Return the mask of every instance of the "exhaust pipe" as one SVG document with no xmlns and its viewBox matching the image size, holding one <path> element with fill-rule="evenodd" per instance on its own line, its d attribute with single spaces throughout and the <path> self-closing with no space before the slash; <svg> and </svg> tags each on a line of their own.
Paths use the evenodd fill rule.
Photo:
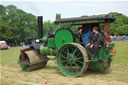
<svg viewBox="0 0 128 85">
<path fill-rule="evenodd" d="M 39 36 L 38 34 L 39 38 L 41 38 L 43 37 L 43 16 L 38 16 L 38 32 Z"/>
</svg>

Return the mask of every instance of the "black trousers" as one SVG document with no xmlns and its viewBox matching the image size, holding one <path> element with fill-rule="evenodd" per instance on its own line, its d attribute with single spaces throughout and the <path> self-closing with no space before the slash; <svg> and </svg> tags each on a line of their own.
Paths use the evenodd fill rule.
<svg viewBox="0 0 128 85">
<path fill-rule="evenodd" d="M 98 50 L 98 46 L 94 46 L 93 48 L 90 48 L 90 46 L 86 46 L 88 47 L 86 48 L 88 53 L 88 55 L 91 59 L 91 57 L 96 58 L 97 58 Z"/>
</svg>

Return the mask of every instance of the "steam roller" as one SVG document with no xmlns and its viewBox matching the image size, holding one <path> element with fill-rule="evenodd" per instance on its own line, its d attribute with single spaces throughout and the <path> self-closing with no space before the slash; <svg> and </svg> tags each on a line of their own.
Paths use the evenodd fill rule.
<svg viewBox="0 0 128 85">
<path fill-rule="evenodd" d="M 20 55 L 19 63 L 23 71 L 31 71 L 37 69 L 42 68 L 46 66 L 48 60 L 47 56 L 43 56 L 39 54 L 39 53 L 34 50 L 31 50 L 24 52 L 23 56 L 24 54 L 24 58 L 20 57 L 22 56 Z"/>
<path fill-rule="evenodd" d="M 57 19 L 55 22 L 58 28 L 59 27 L 54 34 L 48 33 L 48 34 L 43 36 L 43 17 L 41 16 L 38 17 L 38 34 L 39 34 L 38 38 L 32 38 L 32 37 L 28 39 L 28 45 L 22 49 L 21 50 L 19 59 L 18 63 L 20 64 L 22 70 L 25 71 L 32 71 L 38 69 L 44 68 L 49 60 L 56 60 L 57 62 L 58 68 L 61 73 L 66 76 L 71 77 L 75 77 L 79 76 L 84 73 L 89 69 L 90 70 L 94 70 L 98 71 L 102 70 L 104 71 L 110 68 L 111 63 L 112 59 L 112 56 L 115 55 L 116 51 L 112 50 L 114 48 L 115 44 L 111 43 L 109 38 L 109 42 L 105 39 L 106 37 L 102 40 L 102 43 L 100 47 L 98 47 L 97 57 L 96 55 L 97 59 L 90 58 L 93 56 L 89 56 L 88 53 L 89 52 L 85 44 L 85 41 L 89 42 L 88 41 L 88 37 L 84 36 L 86 35 L 83 36 L 85 38 L 82 38 L 82 33 L 76 33 L 72 30 L 70 29 L 74 27 L 72 26 L 81 25 L 84 32 L 84 29 L 87 33 L 88 31 L 89 30 L 85 28 L 88 27 L 92 27 L 96 24 L 98 24 L 104 27 L 103 29 L 105 30 L 106 29 L 110 31 L 110 24 L 112 21 L 113 23 L 115 19 L 110 15 L 96 15 L 98 16 L 86 17 L 82 17 L 63 19 Z M 48 56 L 50 56 L 55 56 L 52 58 Z M 91 48 L 92 51 L 95 49 Z M 105 33 L 107 32 L 104 32 L 104 35 L 105 37 Z M 92 55 L 94 55 L 93 52 Z"/>
<path fill-rule="evenodd" d="M 36 41 L 33 37 L 29 37 L 31 38 L 28 38 L 29 47 L 21 49 L 21 51 L 18 63 L 18 65 L 19 63 L 23 71 L 27 71 L 25 72 L 31 71 L 45 67 L 48 61 L 48 57 L 46 55 L 42 55 L 40 52 L 40 48 L 44 48 L 40 46 L 42 46 L 42 42 L 41 44 L 40 40 L 38 40 Z M 39 36 L 37 37 L 42 38 L 43 36 L 43 18 L 44 17 L 40 16 L 38 18 L 38 26 L 39 30 L 38 28 L 39 34 Z M 48 51 L 46 49 L 45 52 L 46 52 L 50 51 L 49 50 L 48 48 Z M 47 40 L 46 38 L 45 40 Z"/>
<path fill-rule="evenodd" d="M 32 71 L 37 69 L 44 68 L 47 64 L 48 60 L 52 59 L 47 57 L 49 55 L 55 56 L 57 53 L 57 49 L 53 46 L 54 44 L 54 40 L 53 38 L 49 38 L 49 40 L 47 36 L 43 36 L 43 23 L 42 25 L 43 18 L 44 17 L 40 16 L 38 18 L 38 25 L 39 31 L 38 29 L 39 33 L 39 39 L 31 38 L 33 37 L 28 38 L 28 43 L 29 43 L 28 47 L 26 47 L 22 49 L 21 50 L 20 56 L 19 58 L 18 65 L 19 63 L 23 71 Z"/>
</svg>

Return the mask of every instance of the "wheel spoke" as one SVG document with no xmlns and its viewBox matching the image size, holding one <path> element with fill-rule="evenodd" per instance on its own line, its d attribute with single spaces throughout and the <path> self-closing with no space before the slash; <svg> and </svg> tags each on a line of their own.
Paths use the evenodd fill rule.
<svg viewBox="0 0 128 85">
<path fill-rule="evenodd" d="M 70 71 L 70 66 L 68 66 L 69 62 L 68 63 L 64 65 L 64 68 L 69 71 Z"/>
<path fill-rule="evenodd" d="M 67 48 L 67 52 L 69 55 L 69 50 Z"/>
<path fill-rule="evenodd" d="M 77 49 L 78 48 L 76 48 L 73 53 L 73 55 L 76 53 Z"/>
<path fill-rule="evenodd" d="M 80 66 L 75 63 L 76 67 L 76 70 L 78 73 Z"/>
<path fill-rule="evenodd" d="M 71 62 L 69 62 L 64 65 L 65 66 L 66 66 Z"/>
<path fill-rule="evenodd" d="M 68 70 L 71 72 L 72 72 L 72 66 L 71 63 Z"/>
<path fill-rule="evenodd" d="M 75 65 L 79 68 L 81 68 L 76 62 Z"/>
<path fill-rule="evenodd" d="M 79 51 L 79 53 L 74 56 L 79 56 L 81 53 Z"/>
<path fill-rule="evenodd" d="M 67 60 L 63 60 L 62 62 L 67 62 Z"/>
<path fill-rule="evenodd" d="M 67 55 L 67 52 L 65 51 L 62 52 Z"/>
<path fill-rule="evenodd" d="M 74 76 L 78 76 L 87 70 L 86 68 L 88 64 L 86 64 L 85 59 L 88 57 L 85 55 L 86 53 L 85 49 L 84 51 L 84 46 L 83 48 L 80 44 L 74 43 L 68 43 L 70 44 L 66 44 L 60 48 L 57 55 L 58 55 L 57 58 L 57 63 L 60 70 L 63 74 L 67 76 L 72 76 L 70 77 Z"/>
<path fill-rule="evenodd" d="M 62 57 L 62 58 L 67 59 L 63 54 Z"/>
<path fill-rule="evenodd" d="M 75 61 L 82 64 L 84 63 L 80 61 L 79 61 Z"/>
<path fill-rule="evenodd" d="M 76 58 L 77 60 L 82 59 L 84 58 L 82 57 L 78 57 L 80 58 Z"/>
</svg>

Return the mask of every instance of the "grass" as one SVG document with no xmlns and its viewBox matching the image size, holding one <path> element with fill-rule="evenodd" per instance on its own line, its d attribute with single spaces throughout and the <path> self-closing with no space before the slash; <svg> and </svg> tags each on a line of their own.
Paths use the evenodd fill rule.
<svg viewBox="0 0 128 85">
<path fill-rule="evenodd" d="M 19 67 L 18 63 L 17 65 L 20 53 L 20 49 L 23 47 L 11 47 L 13 48 L 9 48 L 8 50 L 0 50 L 0 59 L 1 59 L 0 63 L 3 65 L 7 65 L 11 67 Z"/>
<path fill-rule="evenodd" d="M 2 79 L 1 80 L 0 85 L 22 85 L 26 85 L 28 84 L 23 84 L 21 83 L 19 84 L 19 82 L 18 83 L 14 81 L 12 81 L 6 80 L 6 81 Z"/>
<path fill-rule="evenodd" d="M 114 80 L 124 82 L 128 82 L 128 75 L 127 77 L 128 73 L 128 41 L 116 41 L 112 43 L 115 43 L 115 48 L 113 49 L 116 49 L 116 56 L 113 56 L 113 59 L 111 67 L 107 72 L 102 72 L 104 73 L 98 72 L 89 72 L 87 73 L 88 77 L 99 78 L 100 79 L 104 79 L 110 81 Z"/>
<path fill-rule="evenodd" d="M 81 78 L 91 78 L 103 80 L 112 81 L 117 81 L 124 82 L 128 83 L 128 41 L 116 41 L 112 43 L 115 43 L 115 48 L 117 52 L 116 56 L 113 57 L 113 60 L 111 68 L 110 67 L 109 71 L 101 73 L 102 72 L 96 72 L 90 71 L 86 72 L 84 76 Z M 20 49 L 23 47 L 13 47 L 8 50 L 0 50 L 0 57 L 1 61 L 0 62 L 2 66 L 6 65 L 10 67 L 19 68 L 20 68 L 18 64 L 17 64 L 20 52 Z M 51 75 L 55 74 L 56 75 L 62 76 L 58 70 L 54 70 L 57 69 L 56 64 L 54 61 L 49 61 L 48 64 L 45 69 L 38 70 L 40 71 L 38 72 L 42 72 L 47 74 L 46 79 L 51 78 Z M 76 83 L 76 85 L 83 85 L 80 83 Z M 65 83 L 64 85 L 66 85 Z"/>
<path fill-rule="evenodd" d="M 0 57 L 1 61 L 0 62 L 1 64 L 5 64 L 9 66 L 15 67 L 19 67 L 17 63 L 18 59 L 19 59 L 20 51 L 20 49 L 23 47 L 13 47 L 8 50 L 0 50 Z M 113 60 L 113 64 L 123 64 L 128 65 L 128 41 L 116 41 L 112 43 L 115 43 L 116 47 L 115 45 L 115 48 L 117 52 L 116 56 L 113 57 L 114 61 Z"/>
<path fill-rule="evenodd" d="M 115 57 L 114 58 L 114 62 L 112 63 L 117 64 L 127 64 L 128 66 L 128 41 L 117 41 L 113 42 L 115 43 L 115 48 L 117 52 L 115 53 L 117 53 Z"/>
</svg>

